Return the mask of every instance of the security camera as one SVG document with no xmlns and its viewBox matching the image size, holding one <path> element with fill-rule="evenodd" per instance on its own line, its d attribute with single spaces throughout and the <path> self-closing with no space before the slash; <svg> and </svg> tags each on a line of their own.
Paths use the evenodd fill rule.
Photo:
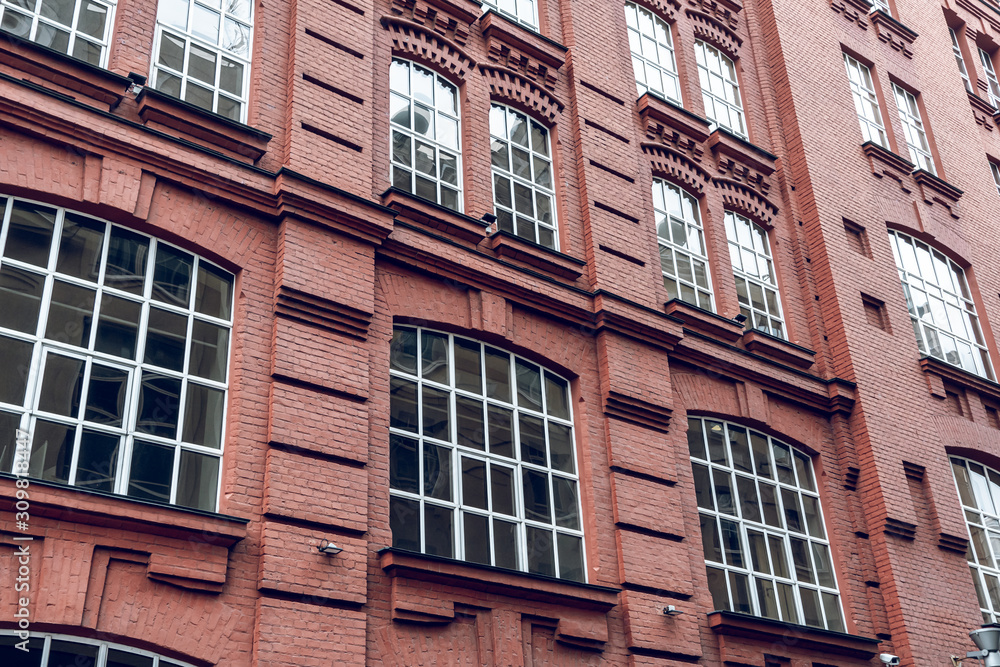
<svg viewBox="0 0 1000 667">
<path fill-rule="evenodd" d="M 898 656 L 885 653 L 879 655 L 880 662 L 887 665 L 900 665 L 900 659 Z"/>
</svg>

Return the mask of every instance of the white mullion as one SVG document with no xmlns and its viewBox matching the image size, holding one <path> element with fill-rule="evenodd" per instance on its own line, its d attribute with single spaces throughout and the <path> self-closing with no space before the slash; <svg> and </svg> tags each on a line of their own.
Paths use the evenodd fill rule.
<svg viewBox="0 0 1000 667">
<path fill-rule="evenodd" d="M 67 483 L 76 487 L 76 479 L 78 468 L 80 448 L 81 448 L 84 419 L 87 403 L 89 399 L 89 390 L 91 371 L 93 360 L 89 355 L 85 360 L 79 411 L 76 420 L 75 431 L 73 441 L 73 449 L 71 453 L 70 469 L 67 479 Z"/>
<path fill-rule="evenodd" d="M 44 642 L 43 646 L 41 659 L 40 664 L 44 666 L 48 664 L 48 660 L 51 648 L 51 644 L 52 636 L 47 634 L 44 638 Z"/>
<path fill-rule="evenodd" d="M 169 504 L 176 504 L 176 497 L 178 489 L 178 481 L 180 464 L 181 452 L 182 451 L 179 443 L 174 443 L 174 454 L 171 477 L 171 485 L 168 491 Z"/>
<path fill-rule="evenodd" d="M 70 27 L 70 37 L 68 43 L 67 50 L 68 54 L 72 55 L 77 37 L 77 28 L 79 20 L 79 16 L 82 8 L 82 2 L 79 0 L 74 1 L 74 11 Z"/>
<path fill-rule="evenodd" d="M 2 226 L 0 226 L 0 267 L 7 262 L 3 258 L 6 248 L 6 241 L 9 230 L 9 220 L 12 212 L 14 201 L 14 197 L 6 196 L 5 201 L 4 209 L 0 214 L 0 222 L 2 222 Z M 998 193 L 1000 193 L 1000 181 L 998 181 Z"/>
</svg>

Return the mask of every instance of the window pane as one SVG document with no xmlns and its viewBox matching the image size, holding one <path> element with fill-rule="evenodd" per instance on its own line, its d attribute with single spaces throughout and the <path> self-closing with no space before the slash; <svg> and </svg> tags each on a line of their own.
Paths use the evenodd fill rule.
<svg viewBox="0 0 1000 667">
<path fill-rule="evenodd" d="M 40 419 L 35 422 L 32 443 L 29 468 L 29 476 L 55 482 L 64 483 L 69 483 L 70 468 L 73 452 L 73 445 L 76 431 L 75 427 Z"/>
<path fill-rule="evenodd" d="M 148 372 L 143 372 L 140 390 L 136 427 L 137 431 L 172 439 L 176 437 L 180 398 L 181 380 Z"/>
<path fill-rule="evenodd" d="M 197 312 L 214 317 L 227 320 L 232 317 L 233 277 L 226 272 L 202 261 L 199 265 L 198 276 L 198 284 L 195 296 L 194 308 Z"/>
<path fill-rule="evenodd" d="M 153 658 L 109 648 L 106 663 L 106 667 L 153 667 Z M 165 661 L 159 661 L 161 666 L 165 664 Z"/>
<path fill-rule="evenodd" d="M 54 282 L 45 333 L 46 338 L 80 347 L 87 347 L 89 343 L 90 331 L 93 315 L 96 291 L 57 280 Z"/>
<path fill-rule="evenodd" d="M 147 238 L 121 228 L 113 226 L 110 234 L 108 256 L 105 272 L 104 284 L 122 290 L 135 294 L 141 295 L 143 291 L 148 255 L 148 248 L 149 242 Z"/>
<path fill-rule="evenodd" d="M 135 358 L 139 324 L 142 308 L 140 303 L 107 294 L 103 294 L 102 299 L 95 344 L 95 350 L 130 360 Z"/>
<path fill-rule="evenodd" d="M 489 521 L 487 517 L 470 513 L 463 513 L 464 529 L 465 559 L 468 561 L 490 565 L 490 542 L 488 525 Z"/>
<path fill-rule="evenodd" d="M 38 317 L 45 280 L 43 276 L 11 266 L 6 265 L 0 268 L 0 326 L 26 333 L 32 334 L 36 333 Z"/>
<path fill-rule="evenodd" d="M 563 533 L 557 533 L 557 543 L 559 554 L 559 578 L 582 582 L 585 580 L 583 569 L 583 543 L 581 538 Z"/>
<path fill-rule="evenodd" d="M 547 461 L 543 420 L 529 415 L 521 414 L 519 420 L 520 460 L 545 467 Z"/>
<path fill-rule="evenodd" d="M 158 308 L 150 307 L 149 312 L 145 345 L 144 362 L 153 365 L 176 371 L 183 369 L 187 336 L 188 317 Z"/>
<path fill-rule="evenodd" d="M 518 569 L 519 541 L 517 535 L 517 524 L 493 519 L 494 539 L 494 548 L 495 566 L 513 569 Z"/>
<path fill-rule="evenodd" d="M 486 466 L 485 462 L 472 458 L 462 457 L 462 504 L 484 510 L 488 509 L 486 482 Z"/>
<path fill-rule="evenodd" d="M 390 426 L 396 428 L 419 433 L 417 403 L 416 398 L 417 384 L 392 377 L 390 381 Z"/>
<path fill-rule="evenodd" d="M 423 425 L 422 432 L 424 436 L 449 441 L 451 440 L 450 400 L 447 392 L 424 385 L 422 389 L 422 407 Z"/>
<path fill-rule="evenodd" d="M 498 351 L 491 348 L 486 348 L 486 384 L 488 397 L 507 402 L 511 402 L 510 385 L 510 355 Z"/>
<path fill-rule="evenodd" d="M 428 496 L 444 500 L 451 501 L 452 495 L 451 468 L 452 468 L 451 449 L 425 443 L 424 448 L 424 493 Z"/>
<path fill-rule="evenodd" d="M 216 503 L 218 496 L 218 482 L 220 458 L 190 451 L 181 451 L 178 476 L 178 484 L 176 504 L 182 506 L 209 511 L 215 511 Z"/>
<path fill-rule="evenodd" d="M 96 283 L 99 276 L 102 250 L 106 224 L 67 212 L 64 222 L 56 269 L 59 272 Z"/>
<path fill-rule="evenodd" d="M 489 406 L 488 411 L 490 452 L 496 454 L 510 458 L 514 458 L 513 440 L 512 411 L 497 407 Z"/>
<path fill-rule="evenodd" d="M 518 405 L 533 410 L 542 411 L 541 376 L 538 367 L 518 360 L 516 364 L 516 369 L 518 400 Z"/>
<path fill-rule="evenodd" d="M 31 343 L 10 338 L 0 335 L 0 369 L 4 369 L 0 374 L 0 403 L 7 403 L 17 405 L 23 405 L 32 356 L 33 347 Z"/>
<path fill-rule="evenodd" d="M 556 526 L 578 530 L 581 529 L 578 507 L 577 486 L 575 481 L 553 475 L 552 480 Z"/>
<path fill-rule="evenodd" d="M 549 498 L 548 478 L 546 474 L 528 470 L 523 470 L 523 486 L 525 515 L 527 519 L 547 523 L 552 523 Z"/>
<path fill-rule="evenodd" d="M 726 571 L 709 567 L 707 570 L 708 586 L 713 598 L 713 606 L 715 610 L 731 610 L 731 606 L 729 601 L 728 590 L 726 579 Z"/>
<path fill-rule="evenodd" d="M 463 397 L 457 397 L 456 400 L 458 444 L 484 451 L 485 445 L 483 402 Z"/>
<path fill-rule="evenodd" d="M 456 388 L 482 395 L 481 348 L 480 344 L 455 337 L 455 350 Z"/>
<path fill-rule="evenodd" d="M 418 441 L 393 434 L 390 434 L 390 488 L 396 489 L 412 493 L 419 493 L 419 445 Z"/>
<path fill-rule="evenodd" d="M 38 399 L 38 410 L 73 418 L 78 417 L 83 383 L 85 361 L 81 359 L 51 353 L 46 356 L 41 388 Z"/>
<path fill-rule="evenodd" d="M 425 536 L 425 553 L 450 558 L 454 556 L 454 531 L 453 527 L 454 513 L 451 509 L 427 503 L 424 508 Z"/>
<path fill-rule="evenodd" d="M 219 382 L 225 382 L 228 362 L 228 342 L 229 332 L 228 328 L 196 320 L 193 324 L 192 329 L 190 358 L 187 373 Z"/>
<path fill-rule="evenodd" d="M 91 369 L 87 395 L 87 405 L 84 415 L 84 419 L 90 422 L 120 428 L 123 424 L 129 379 L 129 374 L 125 369 L 93 363 Z"/>
<path fill-rule="evenodd" d="M 193 265 L 193 257 L 189 254 L 162 243 L 158 245 L 154 272 L 152 297 L 159 301 L 181 307 L 188 306 Z"/>
<path fill-rule="evenodd" d="M 390 351 L 390 365 L 391 369 L 415 375 L 417 371 L 416 366 L 416 355 L 417 337 L 416 330 L 396 327 L 393 331 L 393 336 Z"/>
<path fill-rule="evenodd" d="M 574 473 L 572 428 L 563 425 L 549 422 L 548 428 L 551 465 L 554 469 L 565 472 Z"/>
<path fill-rule="evenodd" d="M 554 546 L 551 531 L 528 526 L 526 528 L 528 563 L 528 569 L 530 573 L 548 576 L 556 576 Z"/>
<path fill-rule="evenodd" d="M 514 497 L 515 493 L 513 473 L 510 469 L 493 464 L 490 466 L 492 511 L 511 516 L 515 515 Z"/>
<path fill-rule="evenodd" d="M 392 547 L 420 552 L 421 550 L 420 537 L 419 502 L 394 496 L 390 496 L 390 528 L 392 536 Z"/>
<path fill-rule="evenodd" d="M 225 402 L 225 391 L 188 382 L 183 434 L 182 439 L 186 442 L 197 444 L 216 449 L 220 449 L 222 444 L 222 431 Z"/>
<path fill-rule="evenodd" d="M 56 216 L 56 209 L 17 200 L 12 208 L 3 256 L 42 267 L 47 267 Z"/>
<path fill-rule="evenodd" d="M 424 379 L 444 384 L 449 384 L 448 349 L 448 336 L 430 333 L 421 333 L 421 374 Z"/>
</svg>

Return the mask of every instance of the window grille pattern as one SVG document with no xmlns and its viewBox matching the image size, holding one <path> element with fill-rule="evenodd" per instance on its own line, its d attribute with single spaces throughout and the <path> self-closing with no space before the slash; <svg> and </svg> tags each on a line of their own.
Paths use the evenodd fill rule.
<svg viewBox="0 0 1000 667">
<path fill-rule="evenodd" d="M 905 135 L 910 157 L 916 168 L 925 170 L 933 174 L 937 174 L 915 96 L 898 85 L 893 85 L 898 113 Z"/>
<path fill-rule="evenodd" d="M 994 374 L 969 288 L 962 269 L 956 263 L 923 242 L 894 230 L 889 230 L 890 241 L 919 348 L 922 353 L 991 380 Z"/>
<path fill-rule="evenodd" d="M 659 179 L 653 179 L 653 199 L 659 251 L 664 285 L 672 299 L 676 298 L 708 310 L 714 310 L 709 265 L 698 201 L 691 195 L 679 187 Z"/>
<path fill-rule="evenodd" d="M 766 230 L 743 216 L 726 210 L 725 223 L 729 247 L 741 313 L 746 316 L 750 327 L 764 331 L 778 337 L 785 338 L 779 292 Z"/>
<path fill-rule="evenodd" d="M 969 563 L 984 624 L 995 623 L 1000 619 L 1000 472 L 967 459 L 951 456 L 951 463 L 966 520 L 970 541 L 966 556 Z"/>
<path fill-rule="evenodd" d="M 965 64 L 964 57 L 961 50 L 956 33 L 953 28 L 949 28 L 949 32 L 951 39 L 953 51 L 959 71 L 964 83 L 967 92 L 972 93 L 973 89 L 969 75 Z"/>
<path fill-rule="evenodd" d="M 483 10 L 492 9 L 507 17 L 532 29 L 537 29 L 538 25 L 535 0 L 482 0 Z"/>
<path fill-rule="evenodd" d="M 682 100 L 670 25 L 646 9 L 628 1 L 625 5 L 625 15 L 638 96 L 650 91 L 681 104 Z"/>
<path fill-rule="evenodd" d="M 869 4 L 875 9 L 882 11 L 887 14 L 891 16 L 891 12 L 890 7 L 887 0 L 869 0 Z"/>
<path fill-rule="evenodd" d="M 558 247 L 552 161 L 551 157 L 549 133 L 545 127 L 521 113 L 503 105 L 493 104 L 490 113 L 491 153 L 495 211 L 499 229 L 553 249 Z"/>
<path fill-rule="evenodd" d="M 738 80 L 734 62 L 715 47 L 696 39 L 695 50 L 705 109 L 706 118 L 716 125 L 724 128 L 743 138 L 747 137 Z"/>
<path fill-rule="evenodd" d="M 58 635 L 32 633 L 25 646 L 13 631 L 3 630 L 0 634 L 0 663 L 8 667 L 60 667 L 72 665 L 80 665 L 92 667 L 191 667 L 186 663 L 166 659 L 148 651 L 92 639 Z M 23 650 L 18 646 L 24 646 L 28 651 Z"/>
<path fill-rule="evenodd" d="M 995 108 L 1000 108 L 1000 83 L 998 80 L 991 56 L 984 50 L 980 48 L 979 51 L 980 58 L 986 75 L 988 95 L 990 104 Z"/>
<path fill-rule="evenodd" d="M 476 341 L 424 329 L 398 327 L 394 329 L 390 358 L 390 523 L 394 547 L 510 569 L 580 581 L 586 580 L 581 515 L 569 388 L 567 381 L 529 361 Z"/>
<path fill-rule="evenodd" d="M 115 7 L 115 0 L 0 0 L 0 29 L 7 32 L 85 61 L 106 68 L 109 43 Z"/>
<path fill-rule="evenodd" d="M 202 108 L 240 122 L 246 122 L 252 38 L 253 0 L 159 0 L 152 81 L 156 89 Z"/>
<path fill-rule="evenodd" d="M 390 107 L 392 163 L 392 186 L 458 211 L 462 209 L 461 186 L 460 134 L 459 98 L 457 88 L 442 77 L 427 69 L 405 60 L 393 59 L 390 74 Z"/>
<path fill-rule="evenodd" d="M 688 418 L 688 436 L 709 586 L 716 610 L 728 610 L 843 632 L 844 624 L 835 574 L 811 460 L 807 455 L 767 435 L 733 424 L 710 419 Z"/>
<path fill-rule="evenodd" d="M 888 146 L 887 138 L 884 127 L 878 100 L 869 68 L 850 56 L 844 54 L 845 65 L 863 137 L 863 143 L 870 141 L 884 147 Z"/>
<path fill-rule="evenodd" d="M 13 472 L 17 429 L 27 433 L 31 444 L 28 474 L 34 478 L 137 498 L 216 511 L 217 507 L 226 404 L 233 291 L 232 275 L 188 252 L 136 232 L 67 210 L 24 200 L 0 197 L 3 220 L 0 248 L 0 366 L 11 370 L 0 377 L 0 471 Z"/>
</svg>

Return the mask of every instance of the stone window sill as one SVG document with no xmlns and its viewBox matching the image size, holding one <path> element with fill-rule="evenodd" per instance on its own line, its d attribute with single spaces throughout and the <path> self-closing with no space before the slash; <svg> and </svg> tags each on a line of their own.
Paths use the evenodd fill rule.
<svg viewBox="0 0 1000 667">
<path fill-rule="evenodd" d="M 0 72 L 17 73 L 15 77 L 56 91 L 78 101 L 94 104 L 106 111 L 114 109 L 124 98 L 131 83 L 129 78 L 5 32 L 0 34 Z"/>
<path fill-rule="evenodd" d="M 709 627 L 718 634 L 722 635 L 753 639 L 772 644 L 788 645 L 789 639 L 794 639 L 794 646 L 799 649 L 863 660 L 869 660 L 877 654 L 879 643 L 877 639 L 826 630 L 728 611 L 716 611 L 708 614 Z"/>
<path fill-rule="evenodd" d="M 483 221 L 452 210 L 431 201 L 396 188 L 392 186 L 382 194 L 382 204 L 398 213 L 399 218 L 416 224 L 421 227 L 447 235 L 448 237 L 477 245 L 486 237 L 486 227 Z"/>
<path fill-rule="evenodd" d="M 743 343 L 749 351 L 806 369 L 813 365 L 815 352 L 806 348 L 758 330 L 747 330 L 743 335 Z"/>
<path fill-rule="evenodd" d="M 940 360 L 930 357 L 921 357 L 920 362 L 920 368 L 925 374 L 930 392 L 933 396 L 943 399 L 947 397 L 944 385 L 945 380 L 949 382 L 964 388 L 974 390 L 997 401 L 1000 401 L 1000 384 L 979 376 Z"/>
<path fill-rule="evenodd" d="M 552 276 L 563 279 L 572 280 L 578 279 L 582 274 L 586 262 L 541 245 L 521 239 L 507 232 L 499 231 L 491 236 L 487 242 L 488 246 L 494 251 L 496 255 L 530 267 Z"/>
<path fill-rule="evenodd" d="M 710 125 L 709 121 L 657 95 L 647 92 L 638 99 L 637 104 L 639 113 L 648 133 L 652 130 L 652 134 L 664 134 L 654 130 L 658 126 L 673 129 L 685 135 L 696 142 L 705 142 L 710 136 L 709 129 Z"/>
<path fill-rule="evenodd" d="M 720 153 L 729 157 L 744 165 L 759 171 L 765 176 L 770 176 L 775 170 L 776 156 L 740 137 L 720 127 L 712 132 L 707 145 L 713 152 Z"/>
<path fill-rule="evenodd" d="M 930 204 L 938 203 L 947 208 L 954 219 L 959 217 L 958 202 L 963 194 L 962 190 L 925 170 L 920 169 L 913 172 L 913 177 L 917 184 L 924 200 Z"/>
<path fill-rule="evenodd" d="M 491 52 L 500 48 L 499 43 L 512 48 L 554 70 L 560 69 L 565 62 L 567 47 L 542 35 L 528 26 L 516 22 L 491 9 L 482 15 L 480 22 L 482 32 L 487 41 L 487 47 Z"/>
<path fill-rule="evenodd" d="M 730 343 L 736 343 L 744 334 L 742 325 L 710 311 L 698 307 L 678 299 L 674 299 L 665 303 L 665 309 L 668 314 L 682 321 L 684 326 L 717 339 Z"/>
<path fill-rule="evenodd" d="M 217 150 L 237 159 L 248 159 L 254 163 L 265 154 L 271 135 L 205 110 L 146 86 L 136 98 L 139 116 L 144 124 L 182 137 L 200 145 Z"/>
</svg>

